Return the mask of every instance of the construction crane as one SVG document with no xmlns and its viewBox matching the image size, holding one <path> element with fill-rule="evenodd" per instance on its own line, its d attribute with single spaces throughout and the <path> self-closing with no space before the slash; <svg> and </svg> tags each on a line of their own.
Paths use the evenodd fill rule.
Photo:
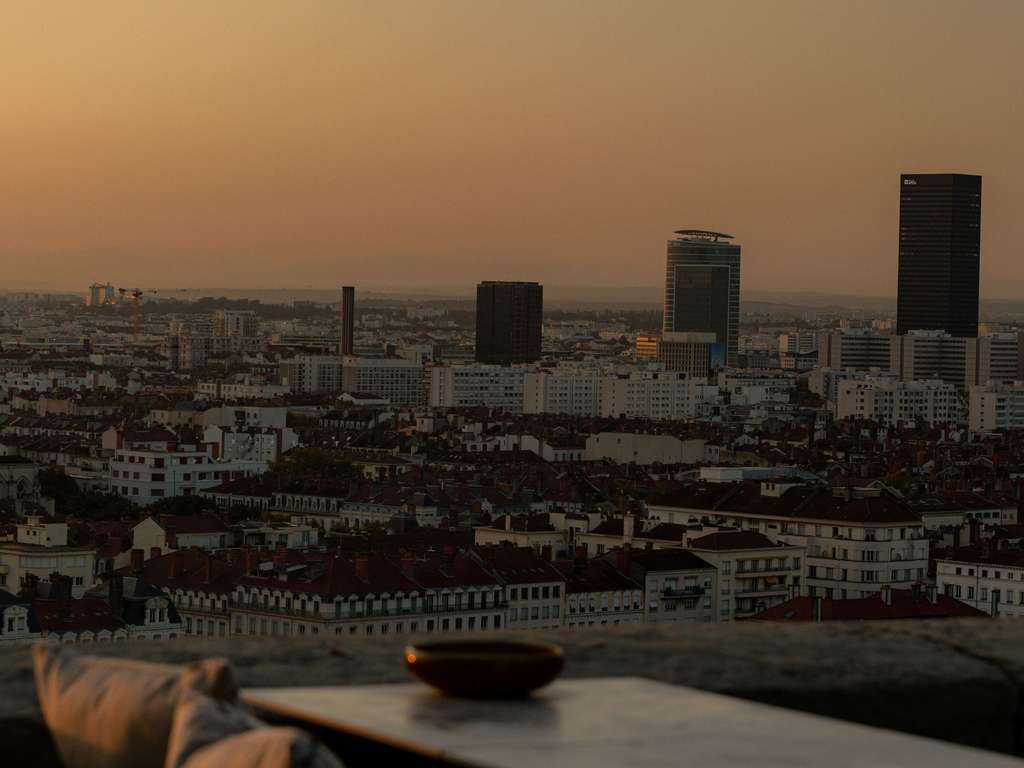
<svg viewBox="0 0 1024 768">
<path fill-rule="evenodd" d="M 132 301 L 133 329 L 133 342 L 138 343 L 141 323 L 141 301 L 144 296 L 149 296 L 160 292 L 156 289 L 148 289 L 144 292 L 137 288 L 132 289 L 118 288 L 122 301 Z"/>
</svg>

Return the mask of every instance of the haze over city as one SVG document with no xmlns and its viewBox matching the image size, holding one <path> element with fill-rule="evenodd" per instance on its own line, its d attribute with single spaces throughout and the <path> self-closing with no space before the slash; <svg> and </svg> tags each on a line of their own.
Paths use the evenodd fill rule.
<svg viewBox="0 0 1024 768">
<path fill-rule="evenodd" d="M 198 5 L 105 2 L 83 5 L 8 3 L 0 10 L 0 66 L 6 74 L 0 138 L 5 148 L 0 189 L 0 253 L 4 287 L 75 288 L 99 278 L 130 286 L 328 287 L 344 281 L 374 287 L 472 286 L 480 278 L 540 280 L 548 284 L 657 287 L 663 278 L 664 244 L 673 229 L 694 225 L 729 232 L 744 246 L 744 290 L 814 290 L 895 296 L 899 175 L 908 172 L 975 172 L 986 177 L 980 288 L 986 297 L 1024 296 L 1019 254 L 1024 228 L 1014 204 L 1024 190 L 1024 153 L 1020 152 L 1024 6 L 1018 2 L 723 3 L 355 3 L 246 1 Z"/>
</svg>

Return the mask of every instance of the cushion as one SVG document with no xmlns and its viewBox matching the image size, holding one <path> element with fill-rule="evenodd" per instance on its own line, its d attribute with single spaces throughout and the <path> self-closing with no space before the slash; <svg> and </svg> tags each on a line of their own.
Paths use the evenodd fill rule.
<svg viewBox="0 0 1024 768">
<path fill-rule="evenodd" d="M 175 709 L 180 694 L 186 690 L 197 690 L 221 699 L 237 699 L 237 684 L 227 661 L 217 659 L 204 661 L 182 667 L 118 659 L 82 656 L 70 648 L 37 644 L 33 649 L 37 693 L 45 721 L 55 742 L 65 768 L 162 768 Z"/>
<path fill-rule="evenodd" d="M 307 734 L 297 729 L 285 727 L 273 727 L 254 730 L 226 738 L 198 750 L 188 759 L 182 768 L 342 768 L 342 763 L 331 753 Z"/>
<path fill-rule="evenodd" d="M 255 729 L 270 727 L 266 723 L 255 717 L 238 704 L 214 699 L 194 691 L 185 691 L 180 698 L 175 710 L 164 764 L 165 768 L 181 768 L 194 752 L 219 740 Z"/>
</svg>

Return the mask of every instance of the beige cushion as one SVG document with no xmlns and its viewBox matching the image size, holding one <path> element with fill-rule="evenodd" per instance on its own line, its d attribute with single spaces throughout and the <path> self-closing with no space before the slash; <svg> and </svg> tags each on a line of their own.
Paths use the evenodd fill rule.
<svg viewBox="0 0 1024 768">
<path fill-rule="evenodd" d="M 175 709 L 180 694 L 186 690 L 197 690 L 221 699 L 235 700 L 238 689 L 232 672 L 226 660 L 208 660 L 182 667 L 117 659 L 82 656 L 72 649 L 58 646 L 36 645 L 33 649 L 37 693 L 46 723 L 53 737 L 65 768 L 162 768 Z"/>
<path fill-rule="evenodd" d="M 307 734 L 294 728 L 276 727 L 253 730 L 226 738 L 196 751 L 182 768 L 342 768 L 342 764 L 336 757 Z"/>
<path fill-rule="evenodd" d="M 181 768 L 194 752 L 219 740 L 255 729 L 270 727 L 236 703 L 217 700 L 193 691 L 185 691 L 179 699 L 174 715 L 164 764 L 166 768 Z"/>
</svg>

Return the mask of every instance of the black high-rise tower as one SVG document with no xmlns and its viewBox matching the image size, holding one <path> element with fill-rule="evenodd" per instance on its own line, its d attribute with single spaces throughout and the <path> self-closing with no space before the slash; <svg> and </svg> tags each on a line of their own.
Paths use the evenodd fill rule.
<svg viewBox="0 0 1024 768">
<path fill-rule="evenodd" d="M 957 174 L 913 174 L 900 176 L 899 265 L 897 319 L 897 333 L 902 335 L 915 330 L 942 330 L 956 337 L 976 337 L 978 332 L 981 204 L 982 180 L 980 176 Z"/>
<path fill-rule="evenodd" d="M 543 287 L 535 282 L 499 282 L 485 281 L 477 286 L 476 319 L 476 337 L 475 358 L 477 362 L 505 364 L 532 362 L 541 358 L 541 340 L 543 297 Z"/>
</svg>

